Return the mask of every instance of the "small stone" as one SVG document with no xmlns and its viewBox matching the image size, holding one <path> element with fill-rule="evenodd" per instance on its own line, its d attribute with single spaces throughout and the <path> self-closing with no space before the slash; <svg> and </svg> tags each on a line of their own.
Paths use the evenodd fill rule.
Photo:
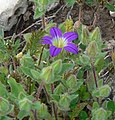
<svg viewBox="0 0 115 120">
<path fill-rule="evenodd" d="M 113 17 L 115 17 L 115 12 L 110 11 L 110 15 Z"/>
</svg>

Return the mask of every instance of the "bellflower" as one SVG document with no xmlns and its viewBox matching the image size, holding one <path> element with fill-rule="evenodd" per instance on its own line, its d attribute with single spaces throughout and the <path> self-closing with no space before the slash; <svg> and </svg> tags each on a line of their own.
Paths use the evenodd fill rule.
<svg viewBox="0 0 115 120">
<path fill-rule="evenodd" d="M 69 52 L 71 52 L 75 54 L 79 53 L 78 52 L 78 49 L 76 45 L 73 43 L 71 42 L 74 40 L 77 38 L 78 38 L 78 34 L 74 32 L 67 32 L 64 34 L 63 35 L 60 29 L 56 27 L 52 27 L 50 30 L 50 32 L 51 36 L 45 36 L 41 39 L 43 40 L 42 44 L 49 44 L 50 46 L 50 55 L 53 57 L 58 55 L 62 50 L 63 49 Z"/>
</svg>

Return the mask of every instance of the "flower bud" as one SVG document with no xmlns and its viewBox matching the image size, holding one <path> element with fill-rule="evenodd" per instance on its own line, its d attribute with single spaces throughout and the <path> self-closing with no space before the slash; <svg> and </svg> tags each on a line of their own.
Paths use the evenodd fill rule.
<svg viewBox="0 0 115 120">
<path fill-rule="evenodd" d="M 71 101 L 68 94 L 66 94 L 68 93 L 64 94 L 60 96 L 59 105 L 60 109 L 64 111 L 68 111 L 70 108 L 69 109 L 70 104 L 70 100 Z"/>
<path fill-rule="evenodd" d="M 16 57 L 18 59 L 22 58 L 23 54 L 22 52 L 21 52 L 17 54 Z"/>
<path fill-rule="evenodd" d="M 40 76 L 41 76 L 41 79 L 43 79 L 45 83 L 49 84 L 53 82 L 52 79 L 53 81 L 54 76 L 54 72 L 52 66 L 48 66 L 48 67 L 42 69 L 42 72 Z"/>
<path fill-rule="evenodd" d="M 101 44 L 101 35 L 99 27 L 96 27 L 91 34 L 90 40 L 93 41 L 97 41 L 97 43 Z"/>
<path fill-rule="evenodd" d="M 96 42 L 94 41 L 92 41 L 92 43 L 91 41 L 86 49 L 86 51 L 89 56 L 89 57 L 94 58 L 97 54 L 98 50 L 98 46 Z"/>
<path fill-rule="evenodd" d="M 73 20 L 71 19 L 67 19 L 65 22 L 65 28 L 66 32 L 73 31 Z"/>
<path fill-rule="evenodd" d="M 54 70 L 54 73 L 58 73 L 57 74 L 61 71 L 62 67 L 62 60 L 60 59 L 52 63 L 52 65 L 51 65 Z"/>
<path fill-rule="evenodd" d="M 87 27 L 85 26 L 82 27 L 82 31 L 81 40 L 82 44 L 87 45 L 88 45 L 89 41 L 89 31 Z"/>
</svg>

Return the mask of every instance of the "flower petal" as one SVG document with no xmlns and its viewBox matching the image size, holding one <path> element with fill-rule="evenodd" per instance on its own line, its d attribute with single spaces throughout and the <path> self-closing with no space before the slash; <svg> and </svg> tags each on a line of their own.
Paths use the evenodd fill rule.
<svg viewBox="0 0 115 120">
<path fill-rule="evenodd" d="M 71 42 L 71 41 L 76 39 L 77 37 L 78 39 L 78 34 L 74 32 L 68 32 L 64 34 L 64 38 L 69 42 Z"/>
<path fill-rule="evenodd" d="M 61 52 L 62 48 L 58 48 L 54 46 L 51 46 L 50 49 L 50 54 L 52 57 L 56 56 Z"/>
<path fill-rule="evenodd" d="M 69 52 L 71 52 L 75 54 L 78 54 L 78 49 L 76 45 L 72 43 L 68 43 L 68 45 L 64 47 L 65 50 Z"/>
<path fill-rule="evenodd" d="M 50 35 L 51 33 L 52 37 L 62 37 L 62 33 L 60 29 L 56 27 L 52 27 L 50 30 Z"/>
<path fill-rule="evenodd" d="M 48 36 L 45 36 L 41 39 L 45 41 L 42 42 L 42 44 L 52 44 L 52 38 Z"/>
</svg>

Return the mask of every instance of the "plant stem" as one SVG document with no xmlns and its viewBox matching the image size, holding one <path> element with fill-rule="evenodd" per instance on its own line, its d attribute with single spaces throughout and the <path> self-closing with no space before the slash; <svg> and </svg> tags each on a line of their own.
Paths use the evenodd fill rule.
<svg viewBox="0 0 115 120">
<path fill-rule="evenodd" d="M 16 73 L 16 65 L 15 61 L 13 57 L 11 57 L 13 64 L 13 66 Z"/>
<path fill-rule="evenodd" d="M 82 5 L 79 5 L 79 22 L 81 22 L 81 17 Z"/>
<path fill-rule="evenodd" d="M 43 46 L 42 49 L 39 60 L 38 65 L 39 66 L 41 62 L 43 53 L 45 46 Z"/>
<path fill-rule="evenodd" d="M 45 15 L 43 13 L 42 18 L 42 26 L 45 31 Z M 38 67 L 40 64 L 42 59 L 43 51 L 45 46 L 43 46 L 42 49 L 40 56 L 39 62 L 38 63 Z"/>
<path fill-rule="evenodd" d="M 53 102 L 52 104 L 53 110 L 55 118 L 55 120 L 58 120 L 58 117 L 55 104 Z M 52 95 L 54 92 L 54 84 L 52 82 L 51 87 Z"/>
<path fill-rule="evenodd" d="M 93 72 L 93 74 L 95 82 L 96 88 L 98 88 L 98 84 L 97 81 L 95 68 L 93 63 L 91 63 L 92 68 Z"/>
<path fill-rule="evenodd" d="M 28 90 L 30 96 L 31 93 L 31 80 L 32 79 L 28 78 L 29 85 L 28 88 L 29 86 Z"/>
<path fill-rule="evenodd" d="M 48 103 L 50 102 L 50 97 L 47 91 L 45 84 L 43 84 L 43 88 L 47 99 Z"/>
<path fill-rule="evenodd" d="M 38 89 L 37 92 L 36 96 L 37 100 L 39 100 L 40 94 L 43 88 L 43 80 L 41 84 L 40 84 Z"/>
<path fill-rule="evenodd" d="M 42 18 L 42 26 L 45 31 L 45 24 L 46 26 L 45 19 L 45 15 L 43 13 Z"/>
</svg>

